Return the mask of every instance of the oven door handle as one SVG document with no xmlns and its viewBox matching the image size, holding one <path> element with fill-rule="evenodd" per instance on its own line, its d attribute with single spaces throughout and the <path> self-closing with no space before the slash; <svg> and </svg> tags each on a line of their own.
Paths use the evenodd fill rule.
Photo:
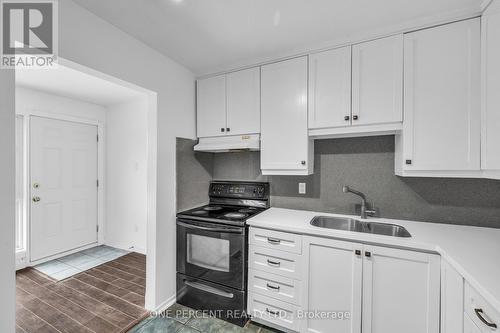
<svg viewBox="0 0 500 333">
<path fill-rule="evenodd" d="M 229 229 L 223 228 L 215 228 L 199 226 L 185 223 L 181 222 L 178 221 L 176 224 L 186 228 L 200 230 L 213 232 L 230 233 L 235 233 L 240 234 L 242 233 L 241 229 L 237 229 L 233 228 L 232 229 L 228 228 Z"/>
<path fill-rule="evenodd" d="M 234 294 L 232 293 L 227 292 L 201 283 L 196 282 L 192 282 L 185 280 L 186 285 L 196 289 L 210 293 L 227 298 L 234 298 Z"/>
</svg>

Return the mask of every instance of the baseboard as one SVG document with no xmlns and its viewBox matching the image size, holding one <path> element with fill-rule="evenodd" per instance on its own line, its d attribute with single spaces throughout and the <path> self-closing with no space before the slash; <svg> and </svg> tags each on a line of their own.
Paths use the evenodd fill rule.
<svg viewBox="0 0 500 333">
<path fill-rule="evenodd" d="M 146 249 L 139 248 L 132 246 L 131 246 L 128 244 L 116 242 L 109 241 L 105 241 L 104 244 L 105 245 L 119 249 L 127 251 L 130 251 L 139 253 L 145 255 L 147 254 Z"/>
<path fill-rule="evenodd" d="M 158 313 L 160 313 L 166 310 L 171 306 L 176 303 L 176 296 L 175 294 L 169 298 L 158 306 L 154 311 Z"/>
</svg>

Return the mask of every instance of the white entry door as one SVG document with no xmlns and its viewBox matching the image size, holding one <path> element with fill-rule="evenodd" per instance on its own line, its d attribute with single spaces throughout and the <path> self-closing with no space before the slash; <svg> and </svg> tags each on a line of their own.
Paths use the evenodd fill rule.
<svg viewBox="0 0 500 333">
<path fill-rule="evenodd" d="M 32 261 L 40 259 L 89 244 L 97 242 L 97 126 L 38 117 L 31 117 L 31 154 L 30 162 L 31 182 L 31 213 L 30 252 Z"/>
</svg>

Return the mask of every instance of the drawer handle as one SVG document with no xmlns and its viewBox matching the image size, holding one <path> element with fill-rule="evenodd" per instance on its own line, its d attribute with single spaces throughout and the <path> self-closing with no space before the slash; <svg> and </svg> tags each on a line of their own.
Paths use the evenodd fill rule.
<svg viewBox="0 0 500 333">
<path fill-rule="evenodd" d="M 267 261 L 268 265 L 270 265 L 276 267 L 280 267 L 280 264 L 282 263 L 274 261 L 268 259 Z"/>
<path fill-rule="evenodd" d="M 266 285 L 268 289 L 270 289 L 278 291 L 280 290 L 280 286 L 275 286 L 268 283 Z"/>
<path fill-rule="evenodd" d="M 482 309 L 478 308 L 474 309 L 476 315 L 480 320 L 483 323 L 487 326 L 491 328 L 497 328 L 497 326 L 495 323 L 491 323 L 486 320 L 482 315 L 484 313 Z"/>
<path fill-rule="evenodd" d="M 266 308 L 266 312 L 274 316 L 277 316 L 281 313 L 278 311 L 273 311 L 268 308 Z"/>
<path fill-rule="evenodd" d="M 281 242 L 281 240 L 272 238 L 267 238 L 268 242 L 269 243 L 275 245 L 279 245 Z"/>
</svg>

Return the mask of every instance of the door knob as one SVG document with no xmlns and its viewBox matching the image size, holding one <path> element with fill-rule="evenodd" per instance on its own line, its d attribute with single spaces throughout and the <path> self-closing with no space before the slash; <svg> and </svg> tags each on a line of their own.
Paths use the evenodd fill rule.
<svg viewBox="0 0 500 333">
<path fill-rule="evenodd" d="M 39 202 L 41 200 L 40 197 L 36 196 L 35 197 L 34 196 L 32 200 L 34 201 L 32 202 Z"/>
<path fill-rule="evenodd" d="M 40 187 L 39 183 L 34 183 L 33 186 L 34 189 L 38 189 Z"/>
</svg>

